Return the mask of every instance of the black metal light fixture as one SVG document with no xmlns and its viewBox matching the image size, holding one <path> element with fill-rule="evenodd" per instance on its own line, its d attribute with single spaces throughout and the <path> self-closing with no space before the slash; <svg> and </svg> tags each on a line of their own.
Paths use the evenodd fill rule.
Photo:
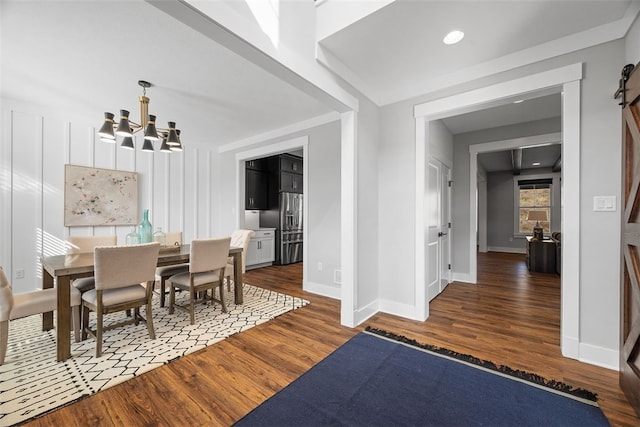
<svg viewBox="0 0 640 427">
<path fill-rule="evenodd" d="M 160 151 L 166 152 L 177 151 L 182 151 L 182 146 L 178 135 L 180 131 L 176 129 L 175 122 L 168 122 L 169 127 L 167 129 L 157 128 L 155 124 L 156 116 L 148 114 L 149 99 L 146 95 L 146 89 L 151 87 L 151 83 L 139 79 L 138 83 L 143 89 L 143 95 L 139 97 L 140 113 L 140 124 L 134 122 L 129 119 L 129 111 L 125 110 L 120 110 L 120 118 L 117 124 L 114 119 L 114 114 L 109 112 L 104 112 L 105 118 L 104 122 L 98 133 L 101 141 L 106 142 L 115 143 L 117 136 L 123 137 L 121 147 L 129 149 L 135 149 L 132 136 L 137 132 L 144 130 L 144 140 L 142 151 L 150 152 L 154 151 L 153 142 L 161 140 L 163 141 Z M 164 149 L 165 145 L 169 147 Z"/>
</svg>

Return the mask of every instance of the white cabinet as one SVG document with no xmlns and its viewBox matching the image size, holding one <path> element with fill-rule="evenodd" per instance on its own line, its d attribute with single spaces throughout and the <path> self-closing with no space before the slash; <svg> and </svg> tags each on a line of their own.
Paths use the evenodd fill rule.
<svg viewBox="0 0 640 427">
<path fill-rule="evenodd" d="M 275 229 L 271 228 L 264 228 L 266 229 L 255 230 L 255 236 L 250 239 L 249 245 L 246 256 L 246 269 L 256 268 L 271 265 L 275 259 Z"/>
</svg>

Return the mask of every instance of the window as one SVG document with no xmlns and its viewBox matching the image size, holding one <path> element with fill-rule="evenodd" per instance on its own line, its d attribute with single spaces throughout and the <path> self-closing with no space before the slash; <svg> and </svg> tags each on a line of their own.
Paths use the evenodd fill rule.
<svg viewBox="0 0 640 427">
<path fill-rule="evenodd" d="M 536 223 L 536 220 L 528 220 L 528 215 L 531 210 L 539 210 L 546 211 L 547 221 L 540 221 L 540 225 L 543 229 L 543 233 L 547 234 L 551 232 L 552 210 L 552 178 L 544 179 L 517 180 L 516 201 L 516 210 L 518 219 L 516 233 L 519 234 L 531 234 Z"/>
</svg>

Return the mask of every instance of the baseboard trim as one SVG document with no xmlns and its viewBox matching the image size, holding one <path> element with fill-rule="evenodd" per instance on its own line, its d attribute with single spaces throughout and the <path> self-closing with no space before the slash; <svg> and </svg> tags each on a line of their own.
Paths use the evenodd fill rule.
<svg viewBox="0 0 640 427">
<path fill-rule="evenodd" d="M 454 273 L 456 272 L 452 273 L 452 277 L 451 280 L 457 282 L 463 282 L 472 284 L 476 284 L 475 283 L 471 281 L 471 277 L 470 274 L 466 273 Z"/>
<path fill-rule="evenodd" d="M 416 314 L 416 306 L 410 305 L 388 300 L 379 300 L 379 309 L 380 311 L 388 314 L 406 318 L 421 321 L 427 320 L 423 318 L 419 318 Z"/>
<path fill-rule="evenodd" d="M 503 247 L 489 246 L 487 251 L 494 252 L 509 253 L 526 254 L 526 248 L 521 248 Z"/>
<path fill-rule="evenodd" d="M 322 296 L 340 300 L 341 298 L 341 287 L 322 284 L 320 283 L 307 281 L 303 286 L 303 290 L 309 292 Z"/>
<path fill-rule="evenodd" d="M 609 369 L 619 371 L 619 351 L 584 343 L 579 343 L 580 353 L 579 360 L 583 362 Z"/>
</svg>

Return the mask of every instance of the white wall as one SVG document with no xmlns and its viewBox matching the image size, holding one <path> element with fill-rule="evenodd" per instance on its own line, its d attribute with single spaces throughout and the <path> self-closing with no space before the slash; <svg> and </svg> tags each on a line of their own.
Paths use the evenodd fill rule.
<svg viewBox="0 0 640 427">
<path fill-rule="evenodd" d="M 632 64 L 637 65 L 640 61 L 640 18 L 636 18 L 634 23 L 628 32 L 625 41 L 625 64 Z"/>
<path fill-rule="evenodd" d="M 64 164 L 70 164 L 138 172 L 139 191 L 138 210 L 140 219 L 144 209 L 150 209 L 150 219 L 153 226 L 173 231 L 182 230 L 184 240 L 219 235 L 219 231 L 213 226 L 211 210 L 212 202 L 212 152 L 190 145 L 181 153 L 149 153 L 125 150 L 116 145 L 102 142 L 96 138 L 96 127 L 101 125 L 101 115 L 91 118 L 65 114 L 46 107 L 26 104 L 16 100 L 2 99 L 2 120 L 4 132 L 0 141 L 0 152 L 3 158 L 0 190 L 2 202 L 0 216 L 4 236 L 9 236 L 0 250 L 0 263 L 10 275 L 14 289 L 18 293 L 32 290 L 41 286 L 41 273 L 38 261 L 40 252 L 48 255 L 64 253 L 64 241 L 70 235 L 95 235 L 116 234 L 121 244 L 131 226 L 64 227 Z M 25 277 L 17 280 L 15 272 L 24 268 Z"/>
</svg>

